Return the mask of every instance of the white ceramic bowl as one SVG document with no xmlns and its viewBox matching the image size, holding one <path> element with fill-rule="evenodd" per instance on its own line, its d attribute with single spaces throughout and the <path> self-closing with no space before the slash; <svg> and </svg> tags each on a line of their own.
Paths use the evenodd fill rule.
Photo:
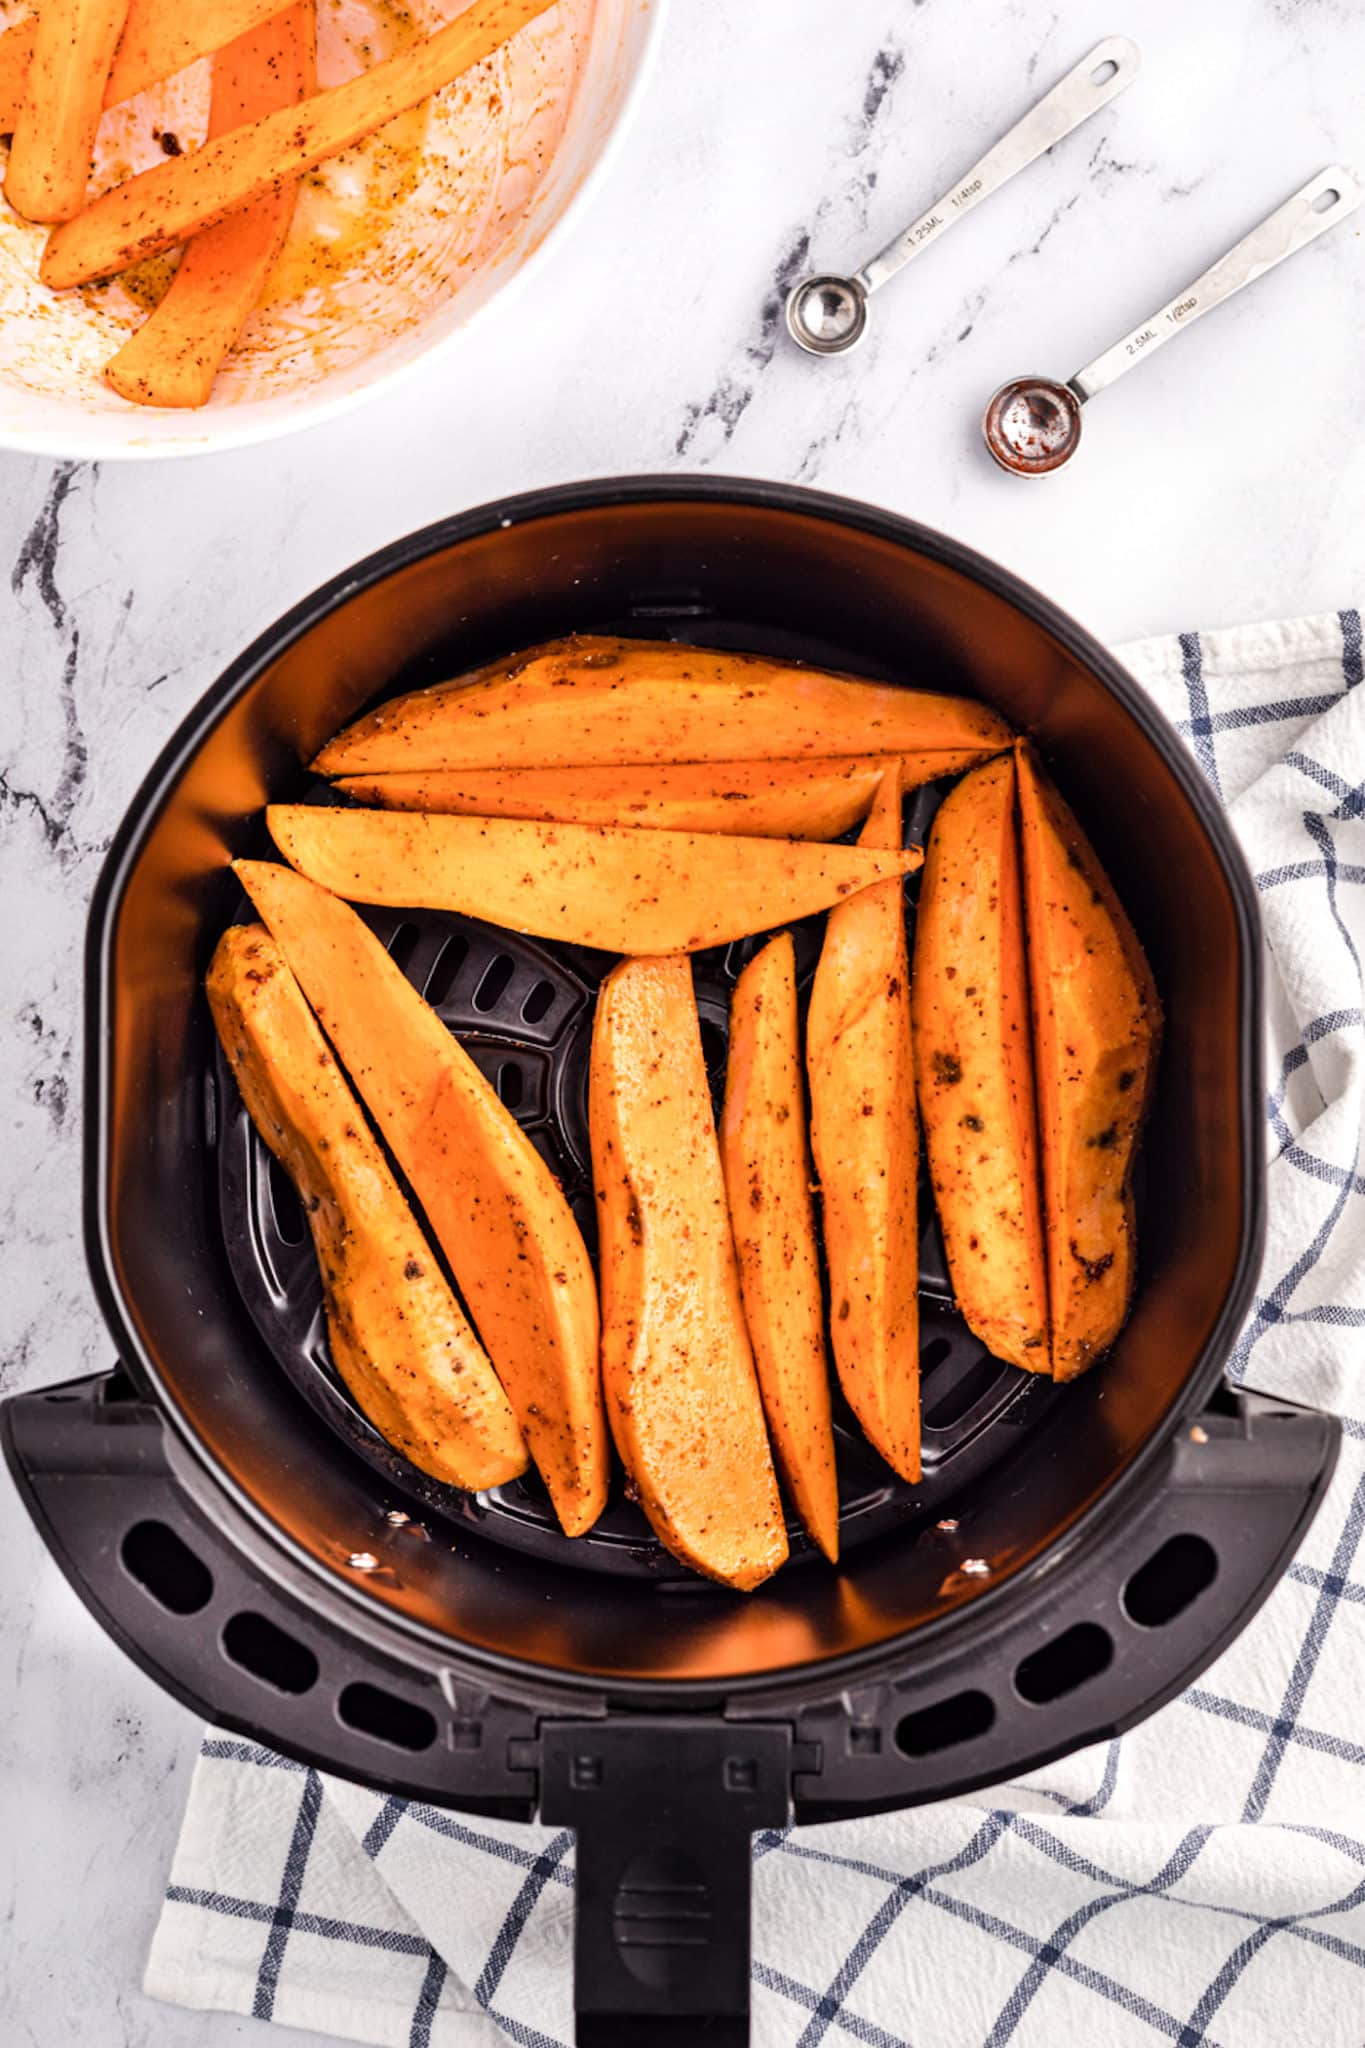
<svg viewBox="0 0 1365 2048">
<path fill-rule="evenodd" d="M 272 438 L 336 415 L 458 337 L 480 310 L 529 271 L 599 178 L 640 96 L 661 24 L 666 0 L 562 0 L 494 57 L 428 104 L 321 169 L 300 191 L 294 229 L 266 298 L 219 377 L 208 406 L 193 412 L 138 408 L 115 396 L 100 373 L 166 279 L 152 266 L 127 281 L 55 295 L 36 281 L 44 233 L 19 221 L 0 200 L 0 447 L 70 459 L 105 460 L 216 451 Z M 168 131 L 187 149 L 203 138 L 210 71 L 206 61 L 104 116 L 96 158 L 96 182 L 107 184 L 160 158 Z M 319 74 L 324 85 L 355 70 L 358 40 L 382 56 L 412 34 L 411 22 L 429 30 L 455 15 L 464 0 L 415 0 L 406 14 L 388 0 L 319 0 Z M 22 0 L 0 0 L 0 22 L 30 11 Z"/>
</svg>

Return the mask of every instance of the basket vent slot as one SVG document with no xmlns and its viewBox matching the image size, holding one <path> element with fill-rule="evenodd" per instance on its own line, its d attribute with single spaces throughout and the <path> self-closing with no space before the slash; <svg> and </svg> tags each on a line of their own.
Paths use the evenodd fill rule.
<svg viewBox="0 0 1365 2048">
<path fill-rule="evenodd" d="M 895 1731 L 896 1745 L 903 1753 L 913 1757 L 932 1755 L 977 1738 L 988 1732 L 995 1720 L 995 1707 L 990 1697 L 978 1689 L 969 1689 L 948 1697 L 902 1718 Z"/>
<path fill-rule="evenodd" d="M 497 1077 L 497 1092 L 504 1106 L 514 1112 L 522 1103 L 524 1092 L 524 1079 L 520 1068 L 513 1061 L 502 1064 Z"/>
<path fill-rule="evenodd" d="M 390 1692 L 363 1682 L 352 1682 L 341 1691 L 337 1705 L 338 1716 L 346 1726 L 392 1746 L 411 1752 L 419 1752 L 431 1747 L 437 1736 L 437 1721 L 427 1710 Z"/>
<path fill-rule="evenodd" d="M 953 1349 L 952 1340 L 946 1337 L 936 1337 L 924 1346 L 921 1353 L 920 1366 L 921 1382 L 950 1355 Z"/>
<path fill-rule="evenodd" d="M 428 1004 L 437 1009 L 449 997 L 469 951 L 469 942 L 462 934 L 456 933 L 448 939 L 433 965 L 431 973 L 422 992 Z"/>
<path fill-rule="evenodd" d="M 184 1616 L 195 1614 L 205 1608 L 213 1595 L 214 1585 L 211 1573 L 172 1527 L 158 1521 L 144 1520 L 131 1527 L 124 1537 L 120 1553 L 124 1567 L 138 1584 L 169 1613 Z"/>
<path fill-rule="evenodd" d="M 308 1228 L 297 1192 L 286 1170 L 271 1152 L 267 1169 L 271 1209 L 276 1233 L 282 1244 L 293 1247 L 303 1244 L 308 1234 Z"/>
<path fill-rule="evenodd" d="M 408 967 L 421 936 L 420 928 L 415 924 L 406 922 L 399 925 L 389 942 L 388 951 L 396 966 L 406 974 Z"/>
<path fill-rule="evenodd" d="M 1133 1622 L 1145 1628 L 1159 1628 L 1179 1617 L 1212 1583 L 1218 1572 L 1218 1556 L 1210 1544 L 1197 1534 L 1185 1533 L 1170 1537 L 1128 1580 L 1121 1595 L 1123 1608 Z"/>
<path fill-rule="evenodd" d="M 541 1021 L 548 1013 L 556 1000 L 556 990 L 553 984 L 547 980 L 541 979 L 533 986 L 525 1000 L 521 1014 L 524 1022 L 533 1024 Z"/>
<path fill-rule="evenodd" d="M 474 1008 L 482 1014 L 494 1011 L 515 973 L 515 961 L 506 954 L 500 954 L 490 963 L 473 994 L 472 1000 Z"/>
<path fill-rule="evenodd" d="M 931 1361 L 939 1370 L 943 1384 L 935 1386 L 933 1396 L 926 1404 L 922 1425 L 928 1430 L 946 1430 L 968 1414 L 1001 1377 L 1001 1365 L 972 1338 L 949 1344 L 955 1355 L 950 1370 L 942 1352 Z M 975 1349 L 975 1359 L 969 1355 Z"/>
<path fill-rule="evenodd" d="M 310 1691 L 319 1677 L 319 1662 L 313 1651 L 263 1616 L 249 1610 L 232 1615 L 224 1627 L 221 1646 L 229 1660 L 277 1691 L 296 1696 Z"/>
<path fill-rule="evenodd" d="M 1095 1623 L 1077 1623 L 1054 1640 L 1022 1660 L 1014 1675 L 1015 1689 L 1024 1700 L 1032 1704 L 1044 1704 L 1065 1696 L 1108 1668 L 1113 1658 L 1113 1641 L 1106 1629 Z"/>
</svg>

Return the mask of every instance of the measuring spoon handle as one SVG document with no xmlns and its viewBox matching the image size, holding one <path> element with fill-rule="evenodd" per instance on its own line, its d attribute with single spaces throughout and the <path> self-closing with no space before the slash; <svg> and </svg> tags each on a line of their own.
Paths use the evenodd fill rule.
<svg viewBox="0 0 1365 2048">
<path fill-rule="evenodd" d="M 1181 293 L 1070 379 L 1070 387 L 1082 401 L 1088 400 L 1178 332 L 1308 244 L 1354 210 L 1362 198 L 1362 186 L 1349 169 L 1337 164 L 1324 169 Z"/>
<path fill-rule="evenodd" d="M 1041 100 L 939 200 L 855 274 L 855 280 L 869 294 L 896 274 L 916 253 L 1086 120 L 1134 81 L 1142 59 L 1136 43 L 1117 35 L 1101 42 Z"/>
</svg>

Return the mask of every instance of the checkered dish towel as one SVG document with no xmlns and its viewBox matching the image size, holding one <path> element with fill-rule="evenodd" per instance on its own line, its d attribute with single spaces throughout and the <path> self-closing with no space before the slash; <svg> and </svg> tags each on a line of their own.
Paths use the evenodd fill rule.
<svg viewBox="0 0 1365 2048">
<path fill-rule="evenodd" d="M 1300 1554 L 1260 1615 L 1198 1684 L 1132 1733 L 972 1799 L 759 1838 L 755 1845 L 754 2036 L 756 2048 L 859 2042 L 871 2048 L 989 2048 L 1083 2037 L 1091 2047 L 1360 2048 L 1365 2041 L 1365 1574 L 1355 1564 L 1365 1525 L 1365 1215 L 1360 1157 L 1365 1087 L 1365 698 L 1359 614 L 1334 617 L 1143 643 L 1125 651 L 1130 668 L 1181 730 L 1233 819 L 1258 880 L 1270 952 L 1268 1102 L 1271 1232 L 1256 1310 L 1231 1361 L 1235 1379 L 1342 1415 L 1347 1437 L 1334 1486 Z M 570 1834 L 443 1813 L 330 1780 L 237 1740 L 210 1733 L 203 1748 L 145 1981 L 151 1995 L 400 2048 L 559 2048 L 570 2042 L 573 1848 Z"/>
</svg>

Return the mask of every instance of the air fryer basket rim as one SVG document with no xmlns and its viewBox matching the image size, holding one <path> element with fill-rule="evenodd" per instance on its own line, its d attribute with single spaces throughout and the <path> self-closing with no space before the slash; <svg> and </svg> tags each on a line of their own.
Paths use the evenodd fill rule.
<svg viewBox="0 0 1365 2048">
<path fill-rule="evenodd" d="M 1262 971 L 1259 910 L 1252 879 L 1222 808 L 1177 735 L 1116 657 L 1068 615 L 1013 573 L 936 529 L 851 499 L 780 483 L 707 475 L 677 476 L 663 473 L 554 486 L 501 499 L 430 524 L 381 548 L 319 587 L 259 635 L 196 700 L 131 798 L 92 892 L 86 939 L 84 1234 L 93 1289 L 122 1359 L 154 1390 L 159 1408 L 183 1450 L 267 1542 L 334 1598 L 361 1598 L 288 1537 L 207 1453 L 136 1332 L 115 1276 L 108 1209 L 114 932 L 127 881 L 176 781 L 221 717 L 283 653 L 342 604 L 421 560 L 509 525 L 523 526 L 568 513 L 668 502 L 744 506 L 830 522 L 904 548 L 959 574 L 1010 604 L 1090 671 L 1133 719 L 1196 814 L 1227 882 L 1239 944 L 1238 1040 L 1245 1085 L 1239 1098 L 1242 1230 L 1237 1261 L 1221 1311 L 1186 1379 L 1184 1397 L 1055 1544 L 962 1607 L 919 1625 L 913 1638 L 926 1644 L 951 1626 L 959 1640 L 992 1626 L 1001 1603 L 1030 1589 L 1094 1530 L 1120 1513 L 1189 1416 L 1207 1404 L 1253 1295 L 1266 1224 L 1260 1129 Z M 822 1680 L 857 1676 L 904 1661 L 903 1635 L 862 1650 L 727 1679 L 727 1695 L 767 1695 L 818 1667 Z M 528 1684 L 544 1684 L 548 1674 L 535 1664 L 460 1641 L 408 1616 L 402 1628 L 430 1652 Z M 674 1678 L 662 1689 L 672 1697 L 715 1697 L 715 1680 Z M 600 1695 L 601 1675 L 554 1672 L 555 1688 Z"/>
</svg>

